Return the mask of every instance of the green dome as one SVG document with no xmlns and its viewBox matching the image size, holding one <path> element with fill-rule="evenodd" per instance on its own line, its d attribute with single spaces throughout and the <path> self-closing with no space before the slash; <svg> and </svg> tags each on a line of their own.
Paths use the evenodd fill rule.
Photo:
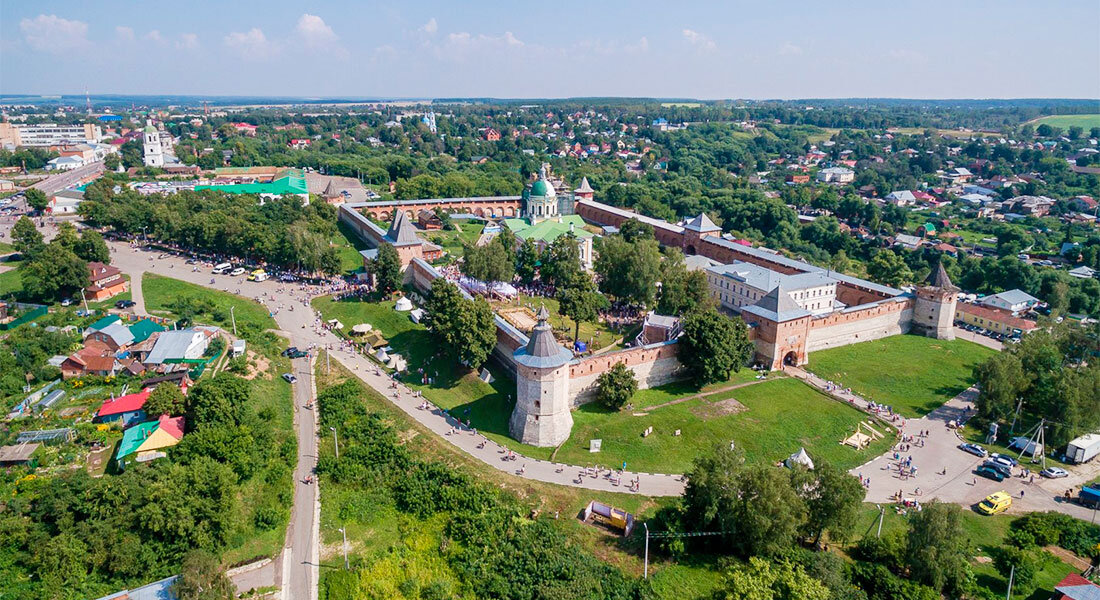
<svg viewBox="0 0 1100 600">
<path fill-rule="evenodd" d="M 555 196 L 556 194 L 553 188 L 546 179 L 539 178 L 532 185 L 530 195 L 544 197 Z"/>
</svg>

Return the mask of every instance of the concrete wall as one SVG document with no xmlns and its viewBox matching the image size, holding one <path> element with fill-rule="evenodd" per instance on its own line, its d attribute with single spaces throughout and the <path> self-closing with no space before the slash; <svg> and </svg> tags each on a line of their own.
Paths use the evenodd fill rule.
<svg viewBox="0 0 1100 600">
<path fill-rule="evenodd" d="M 849 309 L 811 320 L 807 342 L 807 351 L 812 352 L 818 350 L 878 339 L 909 332 L 913 314 L 912 298 L 900 298 Z"/>
<path fill-rule="evenodd" d="M 677 358 L 677 341 L 659 343 L 586 357 L 570 364 L 569 398 L 574 406 L 593 400 L 596 392 L 596 384 L 598 376 L 622 361 L 633 371 L 640 390 L 664 384 L 683 377 L 683 366 Z"/>
</svg>

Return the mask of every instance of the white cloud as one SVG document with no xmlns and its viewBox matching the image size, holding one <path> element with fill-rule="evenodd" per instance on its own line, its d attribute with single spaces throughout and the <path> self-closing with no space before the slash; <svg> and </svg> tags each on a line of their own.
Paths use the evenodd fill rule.
<svg viewBox="0 0 1100 600">
<path fill-rule="evenodd" d="M 175 44 L 176 48 L 180 49 L 191 50 L 197 49 L 199 46 L 198 36 L 194 33 L 181 33 Z"/>
<path fill-rule="evenodd" d="M 115 31 L 117 38 L 122 41 L 133 41 L 135 37 L 134 31 L 132 28 L 124 26 L 116 26 Z"/>
<path fill-rule="evenodd" d="M 692 45 L 704 51 L 712 51 L 716 49 L 716 45 L 714 41 L 704 34 L 690 29 L 683 29 L 682 33 L 685 39 Z"/>
<path fill-rule="evenodd" d="M 296 32 L 300 36 L 307 46 L 318 48 L 332 45 L 340 39 L 321 17 L 309 14 L 302 14 L 298 21 L 296 28 Z"/>
<path fill-rule="evenodd" d="M 164 39 L 161 33 L 157 30 L 152 30 L 142 36 L 143 40 L 149 41 L 157 43 L 163 43 Z"/>
<path fill-rule="evenodd" d="M 224 44 L 229 48 L 237 52 L 242 58 L 250 60 L 262 60 L 277 55 L 278 48 L 270 42 L 259 28 L 253 28 L 247 32 L 232 32 L 224 38 Z"/>
<path fill-rule="evenodd" d="M 435 34 L 438 30 L 438 24 L 436 19 L 433 17 L 419 29 L 429 34 L 430 35 Z"/>
<path fill-rule="evenodd" d="M 803 50 L 801 47 L 790 42 L 786 42 L 781 46 L 779 50 L 779 54 L 785 56 L 797 56 L 803 54 Z"/>
<path fill-rule="evenodd" d="M 20 29 L 28 45 L 36 50 L 54 53 L 60 53 L 85 46 L 88 42 L 87 38 L 88 24 L 75 20 L 69 20 L 53 15 L 40 14 L 33 19 L 24 18 L 20 22 Z"/>
<path fill-rule="evenodd" d="M 506 31 L 502 36 L 490 36 L 483 34 L 473 36 L 467 32 L 462 32 L 452 33 L 448 35 L 448 41 L 452 44 L 462 46 L 468 46 L 472 47 L 477 46 L 499 45 L 514 46 L 523 46 L 525 43 L 520 40 L 510 31 Z"/>
<path fill-rule="evenodd" d="M 896 61 L 906 63 L 910 65 L 923 65 L 928 63 L 928 58 L 923 54 L 914 50 L 902 49 L 892 49 L 888 54 L 889 58 Z"/>
</svg>

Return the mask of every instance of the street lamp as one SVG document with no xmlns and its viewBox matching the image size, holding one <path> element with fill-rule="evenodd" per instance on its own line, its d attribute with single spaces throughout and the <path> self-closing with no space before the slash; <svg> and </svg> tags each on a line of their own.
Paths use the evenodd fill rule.
<svg viewBox="0 0 1100 600">
<path fill-rule="evenodd" d="M 649 538 L 648 523 L 644 521 L 643 525 L 645 529 L 645 533 L 646 535 L 645 539 L 644 562 L 644 571 L 643 578 L 648 580 L 648 558 Z"/>
<path fill-rule="evenodd" d="M 335 427 L 330 427 L 330 429 L 333 433 L 334 439 L 335 457 L 338 461 L 339 458 L 339 452 L 338 443 L 337 432 Z"/>
</svg>

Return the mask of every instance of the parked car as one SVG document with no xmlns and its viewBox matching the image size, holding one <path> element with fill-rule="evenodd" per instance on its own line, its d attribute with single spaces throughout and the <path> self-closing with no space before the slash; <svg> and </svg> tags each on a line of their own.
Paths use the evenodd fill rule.
<svg viewBox="0 0 1100 600">
<path fill-rule="evenodd" d="M 297 377 L 290 373 L 284 373 L 281 377 L 286 381 L 291 384 L 293 384 L 297 382 Z"/>
<path fill-rule="evenodd" d="M 1006 477 L 1001 471 L 986 464 L 982 464 L 975 472 L 979 475 L 983 476 L 998 482 L 1003 481 Z"/>
<path fill-rule="evenodd" d="M 242 275 L 247 271 L 242 267 L 238 267 L 233 269 L 233 270 L 229 272 L 229 275 L 234 277 Z"/>
<path fill-rule="evenodd" d="M 74 304 L 74 300 L 71 298 L 65 298 L 61 301 L 61 305 L 66 307 L 71 305 Z"/>
<path fill-rule="evenodd" d="M 1013 467 L 1017 466 L 1018 462 L 1016 459 L 1010 456 L 997 453 L 992 453 L 989 458 L 994 461 L 1002 464 L 1008 467 Z"/>
<path fill-rule="evenodd" d="M 976 444 L 970 443 L 963 443 L 958 445 L 958 448 L 964 451 L 979 457 L 983 457 L 983 458 L 987 456 L 987 451 L 981 447 Z"/>
<path fill-rule="evenodd" d="M 298 352 L 300 350 L 296 347 L 292 346 L 281 352 L 281 355 L 285 357 L 285 356 L 289 356 L 290 354 L 294 352 Z"/>
<path fill-rule="evenodd" d="M 987 466 L 998 471 L 1005 477 L 1012 477 L 1012 472 L 1011 468 L 1003 463 L 992 460 L 987 460 L 983 462 L 982 466 Z"/>
<path fill-rule="evenodd" d="M 978 504 L 977 508 L 978 512 L 987 515 L 994 515 L 1005 511 L 1012 505 L 1012 499 L 1005 491 L 998 491 L 987 497 Z"/>
<path fill-rule="evenodd" d="M 279 280 L 285 282 L 293 282 L 298 280 L 293 274 L 285 273 L 279 276 Z"/>
<path fill-rule="evenodd" d="M 308 352 L 296 349 L 294 351 L 287 354 L 287 358 L 294 359 L 301 358 L 309 356 Z"/>
<path fill-rule="evenodd" d="M 137 304 L 132 300 L 120 300 L 115 303 L 116 307 L 120 309 L 126 309 L 131 307 Z"/>
<path fill-rule="evenodd" d="M 1048 467 L 1040 471 L 1040 475 L 1047 478 L 1053 479 L 1066 477 L 1069 475 L 1068 471 L 1059 467 L 1055 467 L 1051 466 L 1053 467 Z"/>
</svg>

